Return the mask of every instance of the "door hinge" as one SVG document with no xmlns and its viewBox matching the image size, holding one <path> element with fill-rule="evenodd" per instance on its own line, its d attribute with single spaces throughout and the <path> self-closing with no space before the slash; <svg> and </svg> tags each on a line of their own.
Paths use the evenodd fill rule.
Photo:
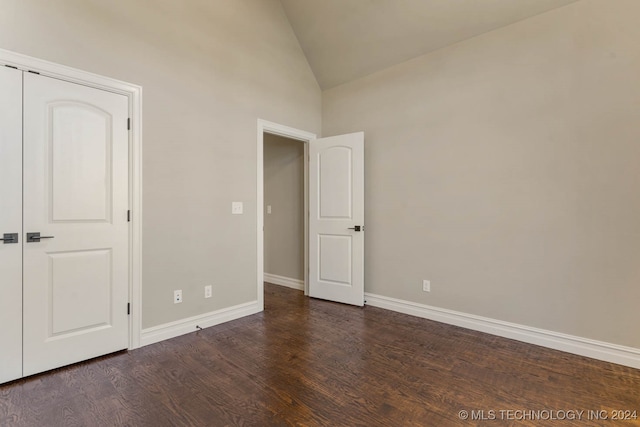
<svg viewBox="0 0 640 427">
<path fill-rule="evenodd" d="M 130 315 L 131 314 L 130 309 L 130 303 L 127 303 L 127 315 Z"/>
<path fill-rule="evenodd" d="M 127 130 L 130 130 L 131 129 L 130 124 L 130 118 L 127 118 Z"/>
<path fill-rule="evenodd" d="M 131 212 L 129 209 L 127 212 L 127 222 L 130 222 L 131 220 Z"/>
</svg>

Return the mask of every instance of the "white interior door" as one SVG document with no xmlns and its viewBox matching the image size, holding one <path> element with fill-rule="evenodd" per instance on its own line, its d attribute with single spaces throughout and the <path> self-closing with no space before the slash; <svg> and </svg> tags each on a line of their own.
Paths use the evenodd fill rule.
<svg viewBox="0 0 640 427">
<path fill-rule="evenodd" d="M 364 132 L 318 139 L 309 142 L 310 165 L 309 170 L 309 296 L 360 306 L 364 305 Z"/>
<path fill-rule="evenodd" d="M 127 348 L 128 344 L 128 133 L 127 128 L 128 100 L 125 96 L 25 72 L 23 105 L 24 115 L 24 277 L 23 369 L 25 376 Z M 28 238 L 27 233 L 40 233 L 41 238 Z"/>
<path fill-rule="evenodd" d="M 0 66 L 0 240 L 0 277 L 0 383 L 16 379 L 22 377 L 22 200 L 22 71 Z"/>
</svg>

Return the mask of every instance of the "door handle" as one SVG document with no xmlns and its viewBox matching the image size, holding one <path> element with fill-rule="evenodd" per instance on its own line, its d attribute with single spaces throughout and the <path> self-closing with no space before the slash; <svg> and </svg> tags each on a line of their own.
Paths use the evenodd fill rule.
<svg viewBox="0 0 640 427">
<path fill-rule="evenodd" d="M 349 230 L 353 230 L 357 232 L 363 231 L 364 230 L 364 226 L 356 225 L 356 226 L 348 228 Z"/>
<path fill-rule="evenodd" d="M 19 237 L 18 233 L 4 233 L 2 238 L 0 240 L 1 241 L 5 244 L 19 243 Z"/>
<path fill-rule="evenodd" d="M 51 239 L 55 237 L 53 236 L 42 236 L 41 237 L 40 232 L 29 232 L 31 233 L 27 233 L 27 243 L 32 242 L 40 242 L 41 239 Z"/>
</svg>

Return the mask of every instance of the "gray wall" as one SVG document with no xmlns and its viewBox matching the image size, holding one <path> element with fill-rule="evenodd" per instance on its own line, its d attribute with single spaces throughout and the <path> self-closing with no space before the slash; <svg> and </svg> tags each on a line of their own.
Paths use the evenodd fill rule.
<svg viewBox="0 0 640 427">
<path fill-rule="evenodd" d="M 304 280 L 304 143 L 275 135 L 265 134 L 264 141 L 264 272 L 298 280 Z M 271 205 L 272 213 L 268 215 L 266 205 Z"/>
<path fill-rule="evenodd" d="M 640 162 L 640 3 L 636 0 L 584 0 L 418 58 L 323 93 L 323 136 L 365 130 L 366 170 L 366 288 L 367 292 L 633 347 L 640 348 Z M 431 279 L 431 293 L 421 292 L 421 279 Z"/>
<path fill-rule="evenodd" d="M 257 117 L 319 134 L 321 117 L 321 93 L 278 0 L 191 0 L 187 1 L 165 0 L 0 0 L 0 48 L 6 49 L 138 84 L 143 86 L 143 187 L 143 326 L 148 327 L 220 309 L 256 299 L 256 208 Z M 244 201 L 244 215 L 231 215 L 231 201 Z M 183 289 L 184 303 L 172 304 L 173 289 Z M 205 285 L 213 285 L 213 298 L 205 300 L 202 293 Z"/>
<path fill-rule="evenodd" d="M 366 291 L 639 348 L 640 252 L 640 127 L 640 25 L 640 2 L 633 0 L 585 0 L 477 37 L 323 93 L 323 135 L 366 131 L 367 215 Z M 0 0 L 0 47 L 142 85 L 144 89 L 144 183 L 143 324 L 148 327 L 256 299 L 256 121 L 259 117 L 319 134 L 321 119 L 321 93 L 278 1 L 136 0 Z M 231 216 L 230 201 L 245 201 L 245 215 Z M 185 303 L 172 305 L 172 289 L 183 289 Z M 214 299 L 202 300 L 203 285 L 214 285 Z M 432 279 L 432 293 L 421 292 L 421 279 Z"/>
</svg>

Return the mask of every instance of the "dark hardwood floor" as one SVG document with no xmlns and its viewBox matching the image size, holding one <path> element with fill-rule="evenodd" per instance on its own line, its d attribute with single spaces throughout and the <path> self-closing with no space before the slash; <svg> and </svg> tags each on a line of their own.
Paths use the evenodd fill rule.
<svg viewBox="0 0 640 427">
<path fill-rule="evenodd" d="M 266 312 L 132 351 L 115 354 L 0 386 L 0 426 L 213 426 L 236 425 L 259 426 L 284 425 L 328 426 L 477 426 L 640 425 L 640 420 L 614 421 L 595 420 L 595 415 L 613 417 L 616 410 L 636 411 L 640 419 L 640 371 L 371 307 L 359 308 L 306 298 L 298 291 L 267 284 L 265 288 Z"/>
</svg>

